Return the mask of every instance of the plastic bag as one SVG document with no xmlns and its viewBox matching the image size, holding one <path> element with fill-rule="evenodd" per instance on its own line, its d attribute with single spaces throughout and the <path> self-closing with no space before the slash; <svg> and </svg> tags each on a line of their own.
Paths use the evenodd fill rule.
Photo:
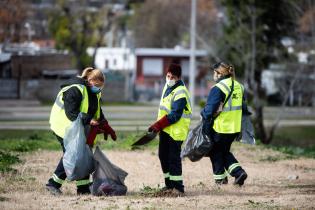
<svg viewBox="0 0 315 210">
<path fill-rule="evenodd" d="M 96 166 L 96 170 L 93 174 L 93 183 L 91 187 L 91 191 L 93 195 L 100 196 L 104 195 L 106 196 L 125 195 L 127 191 L 127 188 L 124 183 L 125 178 L 128 174 L 128 173 L 111 163 L 104 153 L 100 150 L 98 146 L 97 146 L 94 153 L 94 157 Z"/>
<path fill-rule="evenodd" d="M 241 133 L 237 140 L 243 143 L 250 144 L 254 145 L 255 144 L 254 129 L 252 124 L 250 120 L 250 115 L 243 114 L 242 117 Z"/>
<path fill-rule="evenodd" d="M 211 139 L 206 135 L 205 136 L 202 132 L 202 122 L 200 122 L 196 127 L 189 132 L 188 137 L 181 152 L 181 158 L 187 157 L 193 162 L 200 160 L 203 157 L 208 155 L 213 145 L 213 143 Z"/>
<path fill-rule="evenodd" d="M 70 126 L 66 130 L 64 140 L 64 145 L 66 150 L 63 159 L 63 163 L 64 167 L 67 177 L 67 179 L 71 181 L 76 180 L 80 180 L 85 178 L 94 171 L 94 163 L 93 156 L 92 152 L 90 148 L 86 143 L 86 138 L 81 118 L 81 114 L 79 114 L 76 120 L 72 122 Z"/>
</svg>

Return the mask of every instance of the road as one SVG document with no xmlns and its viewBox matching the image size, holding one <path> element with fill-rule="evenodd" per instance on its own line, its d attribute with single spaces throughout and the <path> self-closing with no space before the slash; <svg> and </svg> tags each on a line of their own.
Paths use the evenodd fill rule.
<svg viewBox="0 0 315 210">
<path fill-rule="evenodd" d="M 49 125 L 48 121 L 51 108 L 50 106 L 42 106 L 38 103 L 29 101 L 0 101 L 0 130 L 9 129 L 31 129 L 47 130 L 49 129 Z M 119 131 L 127 131 L 146 130 L 148 126 L 156 120 L 158 104 L 155 105 L 149 105 L 133 106 L 119 105 L 102 107 L 105 116 L 113 127 L 115 129 Z M 273 107 L 267 107 L 264 114 L 266 119 L 265 123 L 267 126 L 272 124 L 275 118 L 280 111 L 283 115 L 284 119 L 280 121 L 280 126 L 315 126 L 315 108 L 287 108 L 283 110 Z M 192 126 L 196 125 L 200 119 L 199 115 L 200 111 L 200 107 L 195 107 L 193 115 Z"/>
</svg>

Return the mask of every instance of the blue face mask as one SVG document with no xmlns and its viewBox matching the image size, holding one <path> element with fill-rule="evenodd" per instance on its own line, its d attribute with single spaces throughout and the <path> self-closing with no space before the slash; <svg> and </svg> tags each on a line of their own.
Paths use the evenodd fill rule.
<svg viewBox="0 0 315 210">
<path fill-rule="evenodd" d="M 95 86 L 91 86 L 90 89 L 92 93 L 96 93 L 96 94 L 101 92 L 101 88 Z"/>
</svg>

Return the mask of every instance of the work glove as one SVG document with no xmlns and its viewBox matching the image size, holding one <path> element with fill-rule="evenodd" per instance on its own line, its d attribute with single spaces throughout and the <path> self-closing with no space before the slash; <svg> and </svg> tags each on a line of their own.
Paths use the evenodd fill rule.
<svg viewBox="0 0 315 210">
<path fill-rule="evenodd" d="M 95 139 L 97 134 L 98 134 L 98 126 L 91 126 L 89 133 L 87 137 L 86 144 L 87 144 L 91 146 L 93 146 L 94 142 Z"/>
<path fill-rule="evenodd" d="M 99 127 L 99 131 L 100 133 L 104 133 L 104 139 L 106 140 L 108 139 L 108 135 L 110 135 L 113 141 L 114 139 L 114 142 L 117 138 L 116 134 L 115 132 L 109 124 L 107 120 L 103 120 L 100 124 Z"/>
<path fill-rule="evenodd" d="M 149 133 L 150 132 L 154 132 L 157 133 L 164 129 L 166 127 L 170 125 L 169 121 L 168 120 L 166 115 L 163 117 L 148 128 Z"/>
</svg>

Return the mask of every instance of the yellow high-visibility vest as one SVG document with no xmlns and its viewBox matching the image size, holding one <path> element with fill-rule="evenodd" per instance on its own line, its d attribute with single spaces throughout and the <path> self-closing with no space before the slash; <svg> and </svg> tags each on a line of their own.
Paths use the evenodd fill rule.
<svg viewBox="0 0 315 210">
<path fill-rule="evenodd" d="M 172 91 L 167 97 L 163 98 L 164 95 L 167 88 L 167 85 L 165 85 L 163 91 L 160 102 L 159 110 L 158 115 L 158 120 L 160 119 L 171 112 L 173 102 L 174 102 L 179 99 L 184 98 L 185 98 L 187 102 L 186 104 L 187 110 L 184 109 L 181 118 L 175 123 L 163 129 L 163 131 L 167 133 L 176 141 L 182 141 L 186 140 L 188 133 L 191 120 L 192 116 L 192 110 L 190 102 L 190 97 L 187 88 L 184 86 L 179 86 Z"/>
<path fill-rule="evenodd" d="M 218 133 L 229 134 L 237 133 L 241 131 L 242 108 L 243 98 L 243 86 L 238 82 L 234 80 L 234 89 L 230 97 L 223 108 L 222 112 L 218 115 L 214 121 L 213 129 Z M 221 81 L 214 86 L 218 87 L 225 95 L 225 100 L 226 100 L 231 90 L 232 80 L 232 78 L 228 78 Z"/>
<path fill-rule="evenodd" d="M 71 122 L 67 117 L 65 112 L 64 105 L 63 97 L 63 93 L 72 87 L 75 87 L 79 89 L 82 95 L 82 99 L 80 107 L 80 112 L 85 113 L 87 113 L 89 105 L 88 94 L 86 86 L 79 84 L 74 84 L 65 87 L 60 90 L 57 96 L 54 104 L 51 111 L 49 123 L 50 123 L 50 127 L 51 129 L 54 133 L 62 138 L 64 138 L 66 129 L 70 126 Z M 98 120 L 100 117 L 100 101 L 101 93 L 97 93 L 98 102 L 98 106 L 97 111 L 94 116 L 94 119 Z"/>
</svg>

